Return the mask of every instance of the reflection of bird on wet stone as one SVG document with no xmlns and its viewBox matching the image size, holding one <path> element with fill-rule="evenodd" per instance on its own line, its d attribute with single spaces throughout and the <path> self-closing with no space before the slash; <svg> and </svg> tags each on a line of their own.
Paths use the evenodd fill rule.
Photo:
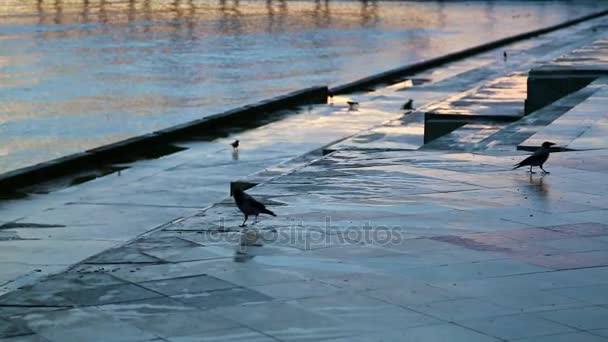
<svg viewBox="0 0 608 342">
<path fill-rule="evenodd" d="M 515 167 L 512 169 L 516 169 L 525 166 L 530 166 L 529 172 L 532 173 L 532 166 L 539 166 L 541 170 L 545 173 L 550 173 L 543 169 L 543 165 L 549 157 L 550 153 L 550 147 L 556 144 L 555 143 L 549 142 L 544 142 L 541 147 L 541 148 L 537 150 L 531 155 L 519 163 L 514 165 Z"/>
<path fill-rule="evenodd" d="M 412 110 L 413 108 L 413 99 L 409 99 L 402 107 L 401 109 L 404 110 Z"/>
<path fill-rule="evenodd" d="M 233 148 L 234 149 L 238 149 L 239 145 L 239 140 L 235 140 L 235 141 L 231 143 L 231 145 Z"/>
<path fill-rule="evenodd" d="M 242 190 L 237 188 L 233 190 L 233 195 L 236 203 L 241 212 L 244 214 L 244 222 L 239 226 L 244 227 L 249 215 L 255 215 L 255 222 L 257 222 L 258 215 L 262 213 L 274 216 L 276 216 L 276 214 L 266 208 L 264 204 L 260 203 L 251 196 L 247 194 Z"/>
</svg>

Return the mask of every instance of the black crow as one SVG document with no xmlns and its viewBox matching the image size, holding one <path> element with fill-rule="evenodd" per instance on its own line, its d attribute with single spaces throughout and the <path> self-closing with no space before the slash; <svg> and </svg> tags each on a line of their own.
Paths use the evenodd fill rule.
<svg viewBox="0 0 608 342">
<path fill-rule="evenodd" d="M 541 147 L 541 148 L 537 150 L 531 155 L 519 163 L 514 165 L 513 170 L 524 166 L 530 166 L 529 172 L 532 173 L 532 166 L 539 166 L 544 173 L 550 173 L 544 170 L 543 165 L 549 157 L 550 153 L 550 147 L 556 144 L 555 143 L 549 142 L 544 142 Z"/>
<path fill-rule="evenodd" d="M 409 99 L 401 108 L 403 110 L 410 110 L 414 109 L 413 106 L 413 99 Z"/>
<path fill-rule="evenodd" d="M 245 193 L 243 190 L 237 188 L 233 190 L 233 195 L 236 203 L 241 212 L 244 214 L 244 220 L 240 227 L 244 227 L 249 215 L 255 215 L 255 222 L 257 222 L 258 215 L 262 213 L 274 216 L 276 216 L 276 214 L 266 208 L 264 204 L 260 203 L 251 196 Z"/>
<path fill-rule="evenodd" d="M 235 140 L 235 141 L 231 143 L 231 145 L 233 148 L 234 149 L 238 149 L 239 145 L 239 140 Z"/>
<path fill-rule="evenodd" d="M 503 55 L 504 60 L 507 60 L 508 56 L 506 50 L 505 52 L 504 50 Z"/>
</svg>

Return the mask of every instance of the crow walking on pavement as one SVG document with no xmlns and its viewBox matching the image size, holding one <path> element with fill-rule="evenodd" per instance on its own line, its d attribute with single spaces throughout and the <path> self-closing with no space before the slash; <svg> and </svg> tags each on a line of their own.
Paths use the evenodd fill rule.
<svg viewBox="0 0 608 342">
<path fill-rule="evenodd" d="M 359 102 L 355 101 L 347 101 L 348 107 L 349 105 L 349 110 L 352 110 L 359 105 Z"/>
<path fill-rule="evenodd" d="M 230 144 L 235 150 L 238 149 L 239 145 L 239 140 L 236 140 Z"/>
<path fill-rule="evenodd" d="M 556 144 L 555 143 L 549 142 L 544 142 L 541 147 L 541 148 L 537 150 L 531 155 L 522 161 L 514 165 L 513 170 L 524 166 L 530 166 L 529 172 L 533 175 L 532 168 L 534 166 L 539 166 L 543 173 L 550 174 L 543 167 L 544 163 L 546 162 L 549 157 L 550 153 L 550 147 Z"/>
<path fill-rule="evenodd" d="M 249 215 L 255 215 L 255 222 L 257 222 L 258 215 L 262 213 L 274 216 L 276 216 L 276 214 L 266 208 L 265 205 L 259 202 L 251 196 L 242 190 L 237 188 L 233 190 L 233 195 L 237 206 L 244 215 L 244 220 L 240 227 L 244 227 Z"/>
</svg>

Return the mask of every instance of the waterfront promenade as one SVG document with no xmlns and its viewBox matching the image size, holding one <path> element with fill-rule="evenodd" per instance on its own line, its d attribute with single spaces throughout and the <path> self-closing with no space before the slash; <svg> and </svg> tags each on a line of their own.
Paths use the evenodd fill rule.
<svg viewBox="0 0 608 342">
<path fill-rule="evenodd" d="M 135 162 L 123 171 L 74 186 L 54 182 L 38 187 L 51 192 L 3 202 L 0 234 L 3 260 L 0 270 L 0 342 L 35 341 L 593 341 L 608 341 L 608 183 L 606 179 L 608 150 L 601 145 L 608 88 L 601 77 L 580 90 L 538 112 L 523 117 L 527 70 L 550 63 L 603 62 L 607 20 L 603 18 L 506 47 L 510 57 L 504 61 L 500 49 L 416 75 L 411 79 L 364 93 L 333 97 L 329 104 L 307 107 L 284 119 L 237 135 L 243 144 L 237 156 L 228 144 L 235 136 L 210 142 L 182 143 L 189 149 L 158 159 Z M 544 167 L 552 173 L 530 175 L 511 167 L 529 153 L 519 150 L 537 139 L 563 138 L 576 129 L 583 141 L 565 140 L 571 151 L 554 153 Z M 263 217 L 245 233 L 237 226 L 243 219 L 228 195 L 230 180 L 260 184 L 248 191 L 279 215 L 275 218 Z M 425 144 L 425 116 L 464 114 L 481 118 Z M 413 97 L 416 109 L 403 114 L 399 106 Z M 588 121 L 584 127 L 566 119 L 571 116 Z M 346 100 L 358 100 L 359 107 L 349 111 Z M 575 58 L 583 50 L 585 58 Z"/>
</svg>

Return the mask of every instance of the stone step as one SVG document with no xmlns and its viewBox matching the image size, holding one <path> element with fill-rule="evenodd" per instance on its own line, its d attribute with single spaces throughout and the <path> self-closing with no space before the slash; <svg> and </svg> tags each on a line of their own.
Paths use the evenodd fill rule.
<svg viewBox="0 0 608 342">
<path fill-rule="evenodd" d="M 523 114 L 522 106 L 526 95 L 526 86 L 527 74 L 524 72 L 518 72 L 491 80 L 483 85 L 455 95 L 429 108 L 427 114 L 438 116 L 456 117 L 470 117 L 471 120 L 488 118 L 501 120 L 501 117 L 514 118 L 520 118 Z"/>
<path fill-rule="evenodd" d="M 530 70 L 528 81 L 528 94 L 525 105 L 525 111 L 527 114 L 533 112 L 566 95 L 582 88 L 599 77 L 608 77 L 608 40 L 600 39 L 586 46 L 574 50 L 550 62 L 534 68 Z"/>
<path fill-rule="evenodd" d="M 593 149 L 608 148 L 608 115 L 608 78 L 601 77 L 590 85 L 591 89 L 596 89 L 595 93 L 579 104 L 562 115 L 518 145 L 518 149 L 527 150 L 532 150 L 539 147 L 544 141 L 550 141 L 555 143 L 561 148 L 572 150 L 588 150 Z"/>
<path fill-rule="evenodd" d="M 513 146 L 517 146 L 544 128 L 556 119 L 587 99 L 600 89 L 602 85 L 594 83 L 586 87 L 558 100 L 543 108 L 530 114 L 519 120 L 504 127 L 500 130 L 480 142 L 477 146 L 479 150 L 512 150 Z M 538 146 L 533 146 L 530 150 L 535 150 Z"/>
<path fill-rule="evenodd" d="M 504 123 L 481 122 L 477 123 L 466 124 L 445 135 L 430 142 L 424 145 L 421 149 L 427 150 L 432 149 L 441 150 L 474 151 L 484 149 L 482 142 L 490 136 L 498 132 L 508 124 Z"/>
<path fill-rule="evenodd" d="M 523 117 L 523 109 L 526 96 L 526 82 L 527 76 L 525 72 L 517 72 L 491 80 L 483 85 L 450 97 L 430 108 L 425 114 L 425 144 L 466 124 L 485 122 L 510 122 L 515 121 Z"/>
<path fill-rule="evenodd" d="M 374 127 L 329 147 L 325 151 L 326 154 L 333 151 L 340 150 L 351 150 L 355 149 L 372 150 L 417 150 L 423 143 L 423 137 L 424 131 L 423 116 L 423 112 L 413 112 L 399 119 L 392 120 L 380 126 Z"/>
</svg>

